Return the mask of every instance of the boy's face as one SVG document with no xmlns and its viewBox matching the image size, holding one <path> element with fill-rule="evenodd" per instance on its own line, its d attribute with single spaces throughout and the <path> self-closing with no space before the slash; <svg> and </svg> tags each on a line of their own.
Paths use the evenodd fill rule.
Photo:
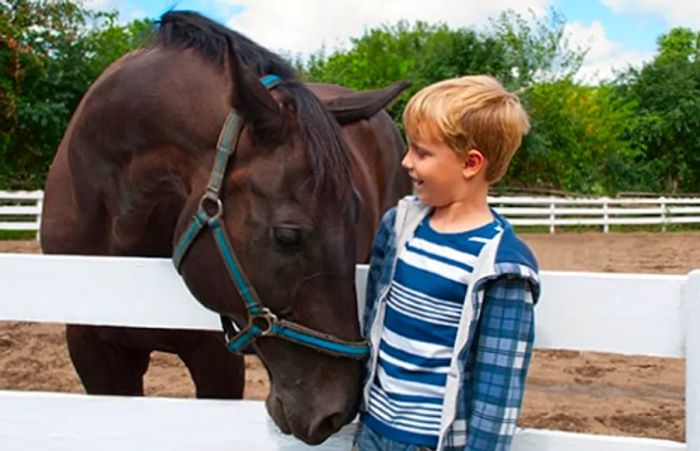
<svg viewBox="0 0 700 451">
<path fill-rule="evenodd" d="M 422 202 L 433 207 L 441 207 L 446 206 L 456 201 L 466 181 L 463 174 L 464 159 L 443 142 L 434 138 L 409 141 L 408 151 L 402 161 L 402 165 L 408 172 L 414 183 L 415 192 Z"/>
</svg>

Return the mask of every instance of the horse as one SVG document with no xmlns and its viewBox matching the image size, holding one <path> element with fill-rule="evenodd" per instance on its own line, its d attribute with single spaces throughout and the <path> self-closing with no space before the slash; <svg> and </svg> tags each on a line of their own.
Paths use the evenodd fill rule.
<svg viewBox="0 0 700 451">
<path fill-rule="evenodd" d="M 143 378 L 154 350 L 177 354 L 194 380 L 197 397 L 240 399 L 244 388 L 244 362 L 241 353 L 252 347 L 259 355 L 272 381 L 265 407 L 282 432 L 316 445 L 354 418 L 360 399 L 362 367 L 368 351 L 358 325 L 354 280 L 355 263 L 367 261 L 374 232 L 384 211 L 410 190 L 410 181 L 400 166 L 405 143 L 385 108 L 408 84 L 400 82 L 376 91 L 357 92 L 335 85 L 302 83 L 293 67 L 252 40 L 192 11 L 169 11 L 159 19 L 150 43 L 116 60 L 89 88 L 69 123 L 47 175 L 40 239 L 43 253 L 128 256 L 172 257 L 188 289 L 201 304 L 221 315 L 224 333 L 216 332 L 67 325 L 66 336 L 70 357 L 88 394 L 143 395 Z"/>
</svg>

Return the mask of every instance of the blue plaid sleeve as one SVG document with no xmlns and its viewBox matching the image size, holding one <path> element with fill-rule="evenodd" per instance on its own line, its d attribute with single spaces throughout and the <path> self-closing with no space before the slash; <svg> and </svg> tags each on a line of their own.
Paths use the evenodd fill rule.
<svg viewBox="0 0 700 451">
<path fill-rule="evenodd" d="M 505 451 L 509 449 L 516 428 L 516 424 L 524 394 L 527 372 L 532 352 L 534 337 L 534 318 L 533 299 L 530 283 L 523 279 L 499 279 L 485 290 L 481 318 L 477 332 L 476 354 L 472 375 L 470 391 L 472 395 L 470 413 L 468 424 L 466 449 L 470 451 Z"/>
<path fill-rule="evenodd" d="M 380 276 L 385 265 L 386 249 L 390 236 L 393 231 L 396 213 L 395 207 L 386 212 L 382 219 L 371 249 L 370 260 L 370 264 L 368 272 L 365 296 L 365 303 L 363 315 L 363 333 L 366 337 L 369 332 L 371 314 L 375 304 Z"/>
</svg>

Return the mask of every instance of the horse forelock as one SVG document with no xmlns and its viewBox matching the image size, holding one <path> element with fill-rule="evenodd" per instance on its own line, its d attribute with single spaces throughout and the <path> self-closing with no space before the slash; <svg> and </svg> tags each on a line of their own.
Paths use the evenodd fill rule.
<svg viewBox="0 0 700 451">
<path fill-rule="evenodd" d="M 352 185 L 349 156 L 349 152 L 342 138 L 341 129 L 333 117 L 313 93 L 301 83 L 293 82 L 284 82 L 278 87 L 286 98 L 293 103 L 292 108 L 295 110 L 302 143 L 308 159 L 314 183 L 313 194 L 314 201 L 318 201 L 321 196 L 327 196 L 334 201 L 339 202 L 341 206 L 347 206 L 352 192 Z"/>
</svg>

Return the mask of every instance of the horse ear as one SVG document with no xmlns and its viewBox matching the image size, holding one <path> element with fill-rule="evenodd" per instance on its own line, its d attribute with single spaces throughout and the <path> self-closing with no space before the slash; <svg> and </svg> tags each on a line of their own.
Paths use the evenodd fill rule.
<svg viewBox="0 0 700 451">
<path fill-rule="evenodd" d="M 335 117 L 338 122 L 342 125 L 358 121 L 364 119 L 368 119 L 387 106 L 398 97 L 398 95 L 412 84 L 408 81 L 399 81 L 380 89 L 369 91 L 354 92 L 331 98 L 321 99 L 325 106 Z"/>
<path fill-rule="evenodd" d="M 231 68 L 233 81 L 232 103 L 234 108 L 250 123 L 254 136 L 265 141 L 276 140 L 284 130 L 284 118 L 281 107 L 262 83 L 244 63 L 238 59 L 232 50 Z"/>
</svg>

